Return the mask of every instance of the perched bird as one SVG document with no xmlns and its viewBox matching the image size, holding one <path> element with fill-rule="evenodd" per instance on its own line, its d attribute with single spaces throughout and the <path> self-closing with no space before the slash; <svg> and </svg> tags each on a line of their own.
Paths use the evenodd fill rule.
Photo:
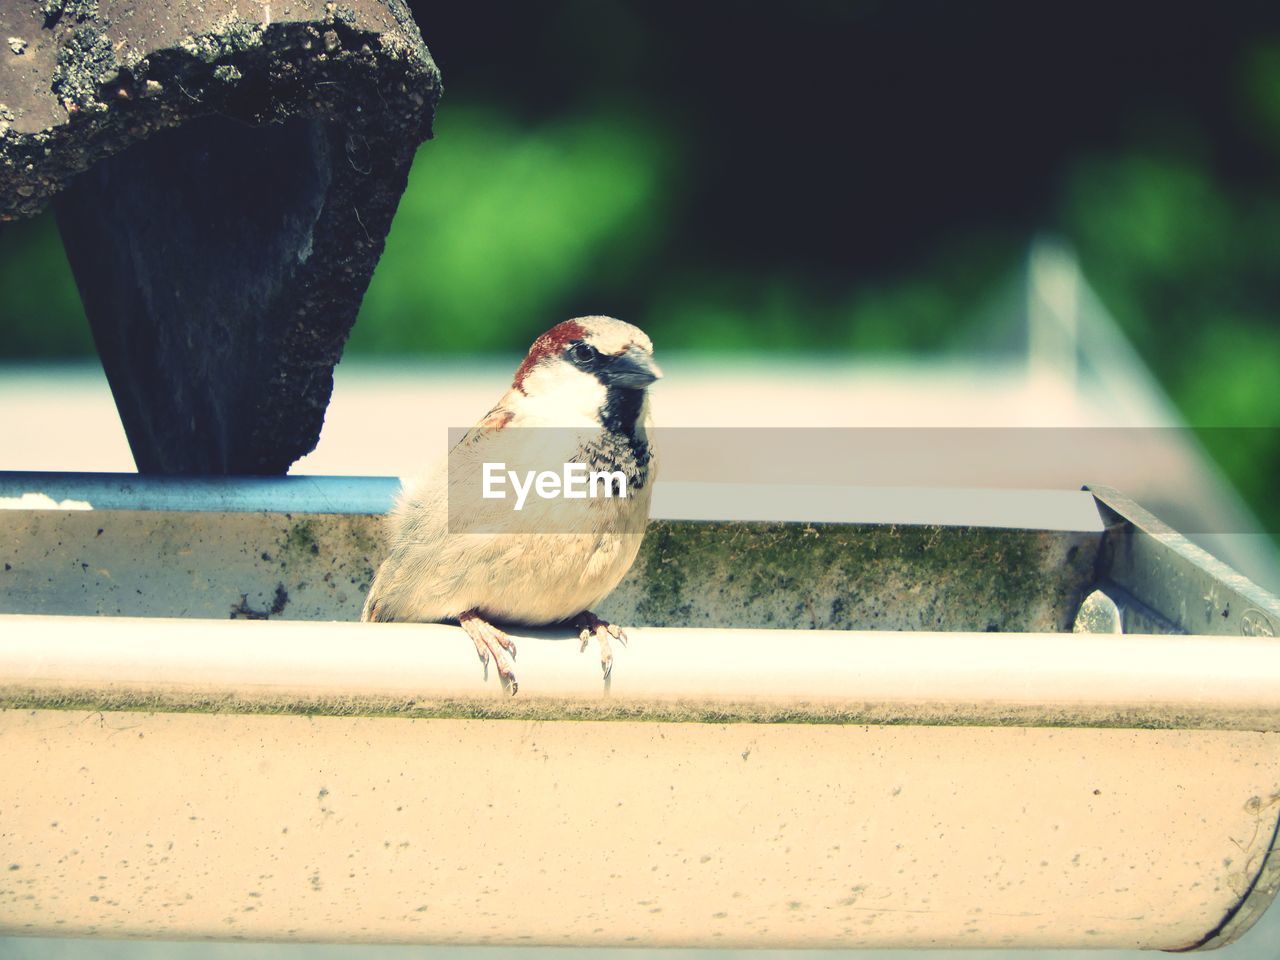
<svg viewBox="0 0 1280 960">
<path fill-rule="evenodd" d="M 599 643 L 603 675 L 608 680 L 612 666 L 611 637 L 626 642 L 624 631 L 590 611 L 616 587 L 635 561 L 644 531 L 656 470 L 646 389 L 661 376 L 648 336 L 637 327 L 609 317 L 593 316 L 564 321 L 537 338 L 515 373 L 511 387 L 492 410 L 455 445 L 447 460 L 405 487 L 389 516 L 389 552 L 370 588 L 361 619 L 368 621 L 460 622 L 486 668 L 491 655 L 504 688 L 513 695 L 518 688 L 514 670 L 515 644 L 495 623 L 538 626 L 570 622 L 578 631 L 584 651 L 593 635 Z M 568 496 L 570 472 L 591 473 L 590 495 Z M 564 484 L 532 484 L 533 475 L 564 469 Z M 522 504 L 515 495 L 522 483 L 526 496 Z"/>
</svg>

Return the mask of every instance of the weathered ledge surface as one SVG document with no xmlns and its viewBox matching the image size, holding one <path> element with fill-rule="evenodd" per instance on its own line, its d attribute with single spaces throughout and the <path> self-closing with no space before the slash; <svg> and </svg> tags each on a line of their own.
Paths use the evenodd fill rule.
<svg viewBox="0 0 1280 960">
<path fill-rule="evenodd" d="M 69 258 L 140 471 L 153 473 L 280 473 L 315 445 L 331 391 L 333 370 L 379 256 L 417 145 L 428 137 L 441 87 L 438 71 L 402 0 L 234 2 L 230 0 L 41 0 L 0 6 L 0 219 L 32 216 L 53 200 Z"/>
<path fill-rule="evenodd" d="M 925 515 L 914 502 L 899 503 L 870 522 L 877 499 L 855 488 L 809 488 L 803 500 L 775 487 L 658 482 L 648 532 L 635 566 L 602 607 L 603 614 L 630 626 L 852 630 L 1053 632 L 1069 630 L 1083 596 L 1093 589 L 1104 530 L 1092 495 L 1081 491 L 1029 491 L 1040 509 L 1024 511 L 1024 527 L 994 513 L 982 490 L 955 497 L 949 515 Z M 246 479 L 0 473 L 0 613 L 298 620 L 357 620 L 374 572 L 384 553 L 381 524 L 399 483 L 392 478 L 302 476 Z M 707 518 L 708 502 L 730 505 L 730 511 Z"/>
</svg>

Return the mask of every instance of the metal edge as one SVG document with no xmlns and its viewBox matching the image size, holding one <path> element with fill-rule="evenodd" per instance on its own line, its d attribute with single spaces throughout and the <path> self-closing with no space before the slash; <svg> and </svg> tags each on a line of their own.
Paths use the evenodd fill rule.
<svg viewBox="0 0 1280 960">
<path fill-rule="evenodd" d="M 1270 594 L 1180 534 L 1129 498 L 1112 488 L 1102 485 L 1089 484 L 1083 488 L 1094 495 L 1105 515 L 1109 511 L 1119 522 L 1114 526 L 1108 525 L 1099 559 L 1100 566 L 1105 563 L 1118 537 L 1131 536 L 1135 531 L 1149 538 L 1151 542 L 1209 577 L 1249 605 L 1244 614 L 1251 610 L 1270 615 L 1280 622 L 1280 603 Z M 1277 809 L 1271 840 L 1255 877 L 1235 907 L 1226 914 L 1217 926 L 1196 942 L 1167 952 L 1183 952 L 1216 949 L 1235 942 L 1258 921 L 1280 892 L 1280 857 L 1276 854 L 1280 843 L 1280 808 Z M 1165 611 L 1154 611 L 1159 616 L 1172 621 Z M 1273 807 L 1280 798 L 1278 794 L 1269 799 Z M 1135 585 L 1123 584 L 1124 590 L 1132 592 Z M 1148 598 L 1138 597 L 1140 603 L 1146 603 Z"/>
<path fill-rule="evenodd" d="M 816 523 L 1008 529 L 1101 534 L 1104 528 L 1095 498 L 1083 491 L 1055 489 L 897 488 L 849 485 L 801 485 L 660 481 L 655 489 L 651 520 L 710 522 Z M 384 514 L 391 506 L 402 481 L 393 477 L 296 475 L 284 477 L 167 477 L 117 473 L 0 472 L 0 510 L 136 510 L 140 511 L 359 514 Z"/>
<path fill-rule="evenodd" d="M 1198 950 L 1209 950 L 1221 948 L 1235 942 L 1249 930 L 1272 904 L 1280 888 L 1280 858 L 1277 854 L 1277 846 L 1280 842 L 1280 810 L 1278 810 L 1270 843 L 1261 865 L 1250 886 L 1233 909 L 1229 911 L 1220 923 L 1201 940 L 1187 947 L 1165 951 L 1182 953 Z M 1273 807 L 1280 795 L 1274 795 L 1271 799 Z"/>
<path fill-rule="evenodd" d="M 1275 636 L 1280 620 L 1280 600 L 1172 528 L 1119 491 L 1104 485 L 1088 484 L 1083 488 L 1093 495 L 1105 517 L 1110 514 L 1119 523 L 1107 524 L 1098 560 L 1099 579 L 1109 578 L 1161 617 L 1187 633 L 1224 636 Z M 1168 564 L 1171 569 L 1201 581 L 1180 592 L 1184 600 L 1193 593 L 1204 605 L 1204 616 L 1192 619 L 1190 610 L 1173 610 L 1157 596 L 1158 592 L 1121 569 L 1122 565 L 1149 566 L 1154 562 Z M 1146 550 L 1150 557 L 1140 556 Z"/>
<path fill-rule="evenodd" d="M 165 712 L 407 716 L 514 717 L 552 721 L 586 719 L 951 726 L 1101 726 L 1134 729 L 1226 729 L 1280 733 L 1280 646 L 1259 638 L 902 632 L 888 649 L 877 631 L 649 628 L 634 631 L 629 646 L 616 650 L 611 677 L 603 683 L 597 658 L 583 653 L 572 631 L 518 631 L 520 695 L 508 698 L 476 662 L 461 631 L 450 625 L 36 616 L 2 616 L 0 628 L 0 707 Z"/>
</svg>

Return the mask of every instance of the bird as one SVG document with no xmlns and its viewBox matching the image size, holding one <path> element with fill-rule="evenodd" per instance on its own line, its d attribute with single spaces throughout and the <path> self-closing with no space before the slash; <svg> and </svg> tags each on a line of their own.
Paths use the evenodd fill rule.
<svg viewBox="0 0 1280 960">
<path fill-rule="evenodd" d="M 608 316 L 585 316 L 563 321 L 536 338 L 515 373 L 510 387 L 493 408 L 451 448 L 448 457 L 403 486 L 387 519 L 388 551 L 370 587 L 362 613 L 363 622 L 457 622 L 473 643 L 486 675 L 491 656 L 504 692 L 516 694 L 515 643 L 498 624 L 535 627 L 569 623 L 578 633 L 583 652 L 595 637 L 607 690 L 613 666 L 611 639 L 626 643 L 625 631 L 591 612 L 628 573 L 641 547 L 657 470 L 647 388 L 661 377 L 650 338 L 638 327 Z M 591 473 L 591 496 L 568 496 L 570 472 Z M 553 483 L 534 485 L 532 477 L 562 468 L 563 479 L 556 496 Z M 505 495 L 509 489 L 518 494 L 522 475 L 527 499 Z"/>
</svg>

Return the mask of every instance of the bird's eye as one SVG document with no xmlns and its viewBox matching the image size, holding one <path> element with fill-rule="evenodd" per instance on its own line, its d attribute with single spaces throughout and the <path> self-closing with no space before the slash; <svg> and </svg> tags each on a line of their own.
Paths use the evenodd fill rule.
<svg viewBox="0 0 1280 960">
<path fill-rule="evenodd" d="M 597 355 L 596 349 L 588 344 L 579 342 L 572 347 L 572 353 L 573 359 L 579 363 L 587 363 L 593 360 Z"/>
</svg>

